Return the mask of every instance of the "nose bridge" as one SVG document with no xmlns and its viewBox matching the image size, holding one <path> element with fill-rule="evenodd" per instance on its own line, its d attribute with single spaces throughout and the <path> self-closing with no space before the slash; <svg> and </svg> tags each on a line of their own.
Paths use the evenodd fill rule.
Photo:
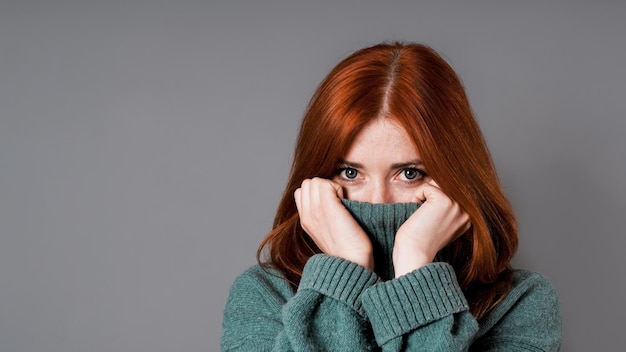
<svg viewBox="0 0 626 352">
<path fill-rule="evenodd" d="M 374 203 L 392 203 L 392 196 L 388 184 L 381 179 L 377 179 L 370 183 L 369 202 Z"/>
</svg>

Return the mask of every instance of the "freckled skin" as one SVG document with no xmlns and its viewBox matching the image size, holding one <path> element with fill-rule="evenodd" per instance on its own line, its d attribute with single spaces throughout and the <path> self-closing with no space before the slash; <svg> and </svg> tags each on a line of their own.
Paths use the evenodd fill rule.
<svg viewBox="0 0 626 352">
<path fill-rule="evenodd" d="M 318 178 L 305 180 L 294 194 L 302 227 L 324 253 L 341 257 L 371 269 L 374 269 L 372 246 L 367 236 L 341 203 L 340 198 L 372 203 L 420 202 L 424 203 L 398 230 L 393 251 L 393 260 L 396 278 L 432 262 L 437 252 L 470 228 L 469 216 L 455 202 L 445 195 L 424 169 L 417 151 L 406 131 L 391 119 L 380 118 L 373 121 L 361 131 L 349 149 L 337 174 L 330 180 Z"/>
<path fill-rule="evenodd" d="M 347 163 L 363 165 L 357 169 L 358 176 L 349 180 L 342 172 L 332 179 L 343 187 L 345 197 L 352 200 L 374 203 L 395 203 L 416 201 L 414 195 L 411 190 L 430 179 L 419 175 L 414 179 L 408 179 L 403 171 L 417 168 L 423 170 L 418 152 L 406 132 L 392 120 L 380 118 L 374 121 L 363 129 L 352 144 L 344 158 Z M 393 165 L 405 164 L 405 168 L 398 168 Z"/>
</svg>

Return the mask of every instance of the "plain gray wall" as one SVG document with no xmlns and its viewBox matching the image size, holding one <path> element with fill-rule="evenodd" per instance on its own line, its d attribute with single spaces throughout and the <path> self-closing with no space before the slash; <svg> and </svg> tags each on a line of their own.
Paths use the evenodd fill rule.
<svg viewBox="0 0 626 352">
<path fill-rule="evenodd" d="M 351 51 L 385 40 L 407 40 L 428 43 L 446 57 L 464 80 L 471 102 L 491 148 L 498 171 L 519 218 L 521 244 L 515 264 L 545 273 L 560 293 L 564 320 L 564 351 L 614 351 L 626 346 L 624 264 L 626 200 L 626 7 L 623 1 L 339 1 L 294 3 L 290 1 L 52 1 L 0 1 L 0 351 L 218 351 L 222 311 L 229 287 L 236 275 L 255 262 L 255 249 L 268 230 L 287 176 L 299 122 L 310 95 L 329 69 Z"/>
</svg>

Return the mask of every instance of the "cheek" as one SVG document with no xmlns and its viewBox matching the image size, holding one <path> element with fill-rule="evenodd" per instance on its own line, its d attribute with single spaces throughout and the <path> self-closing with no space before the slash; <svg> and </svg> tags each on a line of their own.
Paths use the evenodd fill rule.
<svg viewBox="0 0 626 352">
<path fill-rule="evenodd" d="M 343 198 L 350 200 L 364 202 L 368 202 L 366 195 L 361 191 L 357 187 L 353 187 L 342 185 L 343 193 Z"/>
<path fill-rule="evenodd" d="M 417 202 L 416 192 L 415 187 L 409 187 L 394 185 L 387 185 L 387 187 L 377 188 L 364 186 L 348 185 L 342 185 L 344 198 L 355 201 L 371 203 L 404 203 Z"/>
<path fill-rule="evenodd" d="M 416 193 L 414 188 L 402 187 L 397 187 L 399 188 L 394 188 L 392 192 L 392 202 L 395 203 L 404 203 L 417 202 L 416 197 L 415 193 Z"/>
</svg>

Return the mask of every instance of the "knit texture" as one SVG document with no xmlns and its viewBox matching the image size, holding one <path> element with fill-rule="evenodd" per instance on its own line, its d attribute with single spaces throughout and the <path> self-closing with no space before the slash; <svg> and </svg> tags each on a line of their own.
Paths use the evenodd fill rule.
<svg viewBox="0 0 626 352">
<path fill-rule="evenodd" d="M 419 205 L 415 203 L 397 204 L 372 204 L 344 201 L 346 207 L 368 234 L 374 244 L 376 273 L 342 258 L 321 254 L 311 257 L 305 265 L 300 285 L 295 293 L 278 272 L 255 265 L 239 276 L 232 286 L 224 312 L 221 351 L 505 351 L 559 351 L 561 338 L 561 321 L 557 293 L 542 275 L 518 269 L 513 276 L 512 289 L 502 302 L 479 322 L 469 312 L 467 303 L 452 267 L 444 262 L 432 263 L 395 279 L 390 255 L 397 229 Z"/>
<path fill-rule="evenodd" d="M 366 233 L 370 239 L 372 243 L 375 266 L 375 271 L 383 281 L 387 281 L 395 276 L 392 261 L 392 252 L 395 239 L 395 235 L 400 226 L 407 220 L 410 215 L 418 209 L 421 203 L 398 203 L 376 204 L 354 201 L 343 199 L 342 201 L 344 205 Z"/>
</svg>

